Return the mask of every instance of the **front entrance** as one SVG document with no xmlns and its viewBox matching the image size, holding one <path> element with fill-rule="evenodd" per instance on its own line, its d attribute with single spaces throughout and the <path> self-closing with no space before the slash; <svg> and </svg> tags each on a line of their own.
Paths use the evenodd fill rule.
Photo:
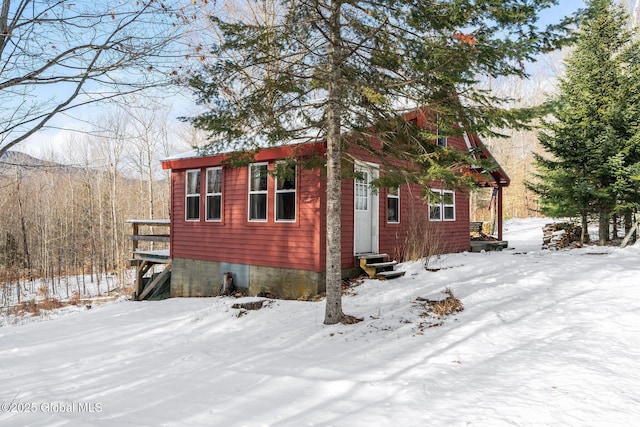
<svg viewBox="0 0 640 427">
<path fill-rule="evenodd" d="M 377 191 L 372 193 L 371 182 L 379 176 L 379 172 L 376 165 L 358 163 L 353 170 L 362 177 L 354 180 L 354 251 L 356 254 L 365 253 L 377 253 L 378 249 L 378 222 L 379 204 Z"/>
</svg>

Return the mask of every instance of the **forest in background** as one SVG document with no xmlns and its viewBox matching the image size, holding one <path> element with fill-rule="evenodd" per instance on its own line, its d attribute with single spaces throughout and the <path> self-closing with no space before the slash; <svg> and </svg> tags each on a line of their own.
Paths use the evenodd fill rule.
<svg viewBox="0 0 640 427">
<path fill-rule="evenodd" d="M 166 172 L 161 170 L 159 159 L 204 143 L 203 135 L 187 128 L 176 129 L 169 108 L 146 102 L 134 102 L 138 107 L 130 108 L 124 103 L 91 124 L 98 130 L 70 137 L 66 150 L 44 153 L 35 160 L 14 152 L 0 159 L 0 282 L 6 294 L 16 295 L 17 283 L 33 287 L 39 278 L 52 294 L 66 296 L 60 286 L 67 277 L 80 275 L 82 280 L 95 281 L 104 280 L 105 274 L 115 274 L 114 282 L 123 283 L 122 279 L 127 271 L 131 248 L 129 218 L 167 218 L 169 214 L 169 188 Z M 542 153 L 535 128 L 530 130 L 504 131 L 506 138 L 483 138 L 486 144 L 511 178 L 511 185 L 504 190 L 504 219 L 539 215 L 539 206 L 536 196 L 523 185 L 534 173 L 534 152 Z M 541 60 L 526 81 L 514 79 L 483 82 L 488 88 L 506 99 L 513 99 L 513 107 L 526 107 L 538 105 L 554 92 L 557 77 L 563 75 L 564 52 L 551 53 Z M 489 189 L 472 193 L 471 220 L 488 222 L 493 216 L 488 208 L 491 195 Z"/>
<path fill-rule="evenodd" d="M 129 219 L 150 219 L 169 218 L 169 189 L 168 172 L 161 170 L 160 159 L 187 149 L 202 142 L 202 136 L 186 130 L 178 135 L 167 130 L 167 117 L 161 114 L 150 115 L 144 120 L 135 119 L 129 110 L 110 117 L 108 121 L 116 124 L 112 135 L 101 138 L 86 136 L 79 141 L 70 141 L 68 152 L 49 153 L 40 159 L 16 151 L 10 152 L 0 160 L 0 306 L 19 299 L 19 288 L 34 295 L 43 284 L 48 295 L 69 298 L 71 292 L 85 289 L 86 281 L 94 284 L 91 288 L 105 293 L 117 284 L 127 286 L 133 278 L 127 276 L 131 248 Z M 532 164 L 532 148 L 536 147 L 536 132 L 520 132 L 511 138 L 491 140 L 491 148 L 512 179 L 512 185 L 505 190 L 505 218 L 536 216 L 536 200 L 523 185 Z M 472 194 L 472 219 L 490 221 L 491 213 L 488 209 L 491 192 L 485 189 Z"/>
<path fill-rule="evenodd" d="M 128 109 L 115 111 L 103 118 L 104 127 L 111 130 L 102 137 L 84 135 L 78 140 L 69 141 L 68 151 L 52 153 L 40 159 L 15 151 L 8 152 L 0 161 L 0 305 L 20 300 L 20 291 L 69 298 L 70 288 L 82 294 L 87 281 L 100 293 L 106 293 L 108 286 L 130 286 L 131 277 L 127 279 L 131 254 L 131 226 L 126 220 L 165 218 L 169 217 L 169 191 L 168 172 L 161 169 L 160 159 L 189 148 L 184 138 L 169 137 L 168 118 L 157 109 Z M 100 286 L 110 276 L 111 284 Z"/>
</svg>

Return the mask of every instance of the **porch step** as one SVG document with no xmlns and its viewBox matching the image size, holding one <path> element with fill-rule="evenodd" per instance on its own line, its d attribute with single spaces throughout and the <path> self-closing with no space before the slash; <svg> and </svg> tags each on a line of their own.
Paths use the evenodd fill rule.
<svg viewBox="0 0 640 427">
<path fill-rule="evenodd" d="M 389 261 L 385 261 L 389 258 L 387 254 L 357 254 L 356 257 L 360 268 L 365 271 L 370 278 L 376 278 L 381 280 L 394 278 L 403 276 L 405 272 L 403 271 L 397 271 L 393 268 L 398 264 L 396 260 Z"/>
<path fill-rule="evenodd" d="M 405 272 L 403 271 L 399 271 L 393 270 L 395 271 L 384 271 L 377 273 L 376 277 L 379 278 L 387 279 L 391 279 L 404 276 Z"/>
</svg>

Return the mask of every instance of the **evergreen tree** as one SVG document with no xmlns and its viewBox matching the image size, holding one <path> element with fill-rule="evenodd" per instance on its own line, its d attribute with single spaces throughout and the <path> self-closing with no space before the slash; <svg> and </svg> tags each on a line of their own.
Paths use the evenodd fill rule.
<svg viewBox="0 0 640 427">
<path fill-rule="evenodd" d="M 608 241 L 610 217 L 619 210 L 627 211 L 632 204 L 637 203 L 637 181 L 631 180 L 638 160 L 637 134 L 638 126 L 637 104 L 638 76 L 637 46 L 631 42 L 631 35 L 627 28 L 628 17 L 623 7 L 610 0 L 593 0 L 588 3 L 588 18 L 584 20 L 579 31 L 575 50 L 566 61 L 566 77 L 560 82 L 560 93 L 553 102 L 552 119 L 545 123 L 546 131 L 540 135 L 540 143 L 552 157 L 537 156 L 540 184 L 530 184 L 530 188 L 540 196 L 543 213 L 555 216 L 581 216 L 584 242 L 588 216 L 594 215 L 599 219 L 600 243 Z"/>
<path fill-rule="evenodd" d="M 191 120 L 195 126 L 212 132 L 212 152 L 237 148 L 252 148 L 294 140 L 321 138 L 326 141 L 327 219 L 326 245 L 327 249 L 326 281 L 327 301 L 325 324 L 338 323 L 343 317 L 341 302 L 341 242 L 340 211 L 343 144 L 350 143 L 366 144 L 372 127 L 387 153 L 411 158 L 424 166 L 419 172 L 413 171 L 413 178 L 426 184 L 435 179 L 448 181 L 450 185 L 469 184 L 460 177 L 461 166 L 473 161 L 424 141 L 433 138 L 433 131 L 422 132 L 398 119 L 403 111 L 427 106 L 441 129 L 450 134 L 461 132 L 459 124 L 476 133 L 487 133 L 493 126 L 505 128 L 522 122 L 524 115 L 506 110 L 502 100 L 478 88 L 481 78 L 504 76 L 526 76 L 524 64 L 544 52 L 557 48 L 568 41 L 570 18 L 541 29 L 537 18 L 541 11 L 555 4 L 557 0 L 431 0 L 417 1 L 395 0 L 306 0 L 300 1 L 278 0 L 255 3 L 263 5 L 262 16 L 251 21 L 221 16 L 212 18 L 221 36 L 221 42 L 212 49 L 217 60 L 192 79 L 191 85 L 207 112 Z"/>
</svg>

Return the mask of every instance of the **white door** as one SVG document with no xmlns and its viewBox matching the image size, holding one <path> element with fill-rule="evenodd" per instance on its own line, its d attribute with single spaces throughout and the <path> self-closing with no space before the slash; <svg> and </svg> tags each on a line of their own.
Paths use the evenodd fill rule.
<svg viewBox="0 0 640 427">
<path fill-rule="evenodd" d="M 378 197 L 377 193 L 372 193 L 371 188 L 371 181 L 379 176 L 377 167 L 371 165 L 357 164 L 355 170 L 361 177 L 354 180 L 354 235 L 354 250 L 356 254 L 361 253 L 375 253 L 378 249 Z"/>
</svg>

